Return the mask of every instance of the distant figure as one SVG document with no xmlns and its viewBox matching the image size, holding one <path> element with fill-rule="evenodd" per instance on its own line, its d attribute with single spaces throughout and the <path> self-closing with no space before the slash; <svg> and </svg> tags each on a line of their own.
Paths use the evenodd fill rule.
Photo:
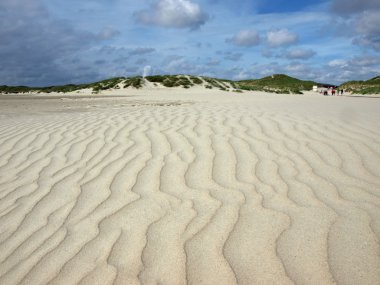
<svg viewBox="0 0 380 285">
<path fill-rule="evenodd" d="M 332 89 L 332 95 L 334 96 L 336 92 L 336 90 L 334 89 Z"/>
<path fill-rule="evenodd" d="M 324 90 L 324 94 L 323 92 L 324 96 L 328 96 L 328 91 L 326 90 Z"/>
<path fill-rule="evenodd" d="M 341 91 L 341 97 L 343 95 L 344 91 L 343 89 L 339 90 Z"/>
</svg>

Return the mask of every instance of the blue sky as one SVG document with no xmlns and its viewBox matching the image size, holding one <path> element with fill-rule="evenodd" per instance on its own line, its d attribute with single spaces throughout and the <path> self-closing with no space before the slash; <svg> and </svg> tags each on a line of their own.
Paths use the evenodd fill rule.
<svg viewBox="0 0 380 285">
<path fill-rule="evenodd" d="M 353 79 L 367 79 L 380 75 L 380 0 L 312 0 L 308 1 L 288 0 L 138 0 L 0 0 L 0 85 L 29 85 L 34 86 L 90 82 L 117 76 L 139 76 L 148 65 L 152 74 L 193 74 L 238 80 L 242 79 L 259 78 L 276 73 L 284 73 L 298 78 L 336 84 Z"/>
</svg>

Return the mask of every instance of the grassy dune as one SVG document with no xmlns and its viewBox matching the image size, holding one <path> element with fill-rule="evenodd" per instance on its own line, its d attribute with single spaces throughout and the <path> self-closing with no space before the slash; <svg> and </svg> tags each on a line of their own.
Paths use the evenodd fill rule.
<svg viewBox="0 0 380 285">
<path fill-rule="evenodd" d="M 242 89 L 249 90 L 253 90 L 270 92 L 281 93 L 285 93 L 302 94 L 301 90 L 312 90 L 313 85 L 320 85 L 319 83 L 311 81 L 305 81 L 294 78 L 286 75 L 280 74 L 270 76 L 259 79 L 239 81 L 238 83 Z"/>
<path fill-rule="evenodd" d="M 378 76 L 366 81 L 350 81 L 343 84 L 340 87 L 350 92 L 358 94 L 380 94 L 380 76 Z"/>
<path fill-rule="evenodd" d="M 118 77 L 87 84 L 71 84 L 59 86 L 38 87 L 16 86 L 0 86 L 0 93 L 32 93 L 73 92 L 84 89 L 92 89 L 92 93 L 98 93 L 105 90 L 129 88 L 143 88 L 146 82 L 150 82 L 157 86 L 163 86 L 169 88 L 175 87 L 190 88 L 194 86 L 202 86 L 208 89 L 218 89 L 224 91 L 231 91 L 240 92 L 243 90 L 262 91 L 266 92 L 288 94 L 301 94 L 305 90 L 312 90 L 313 85 L 325 85 L 312 81 L 305 81 L 282 74 L 277 74 L 259 79 L 236 81 L 199 76 L 185 75 L 161 75 L 147 76 L 145 79 L 140 76 L 134 77 Z M 360 94 L 380 94 L 380 77 L 376 77 L 367 81 L 351 81 L 343 84 L 339 87 L 345 89 L 349 92 Z"/>
</svg>

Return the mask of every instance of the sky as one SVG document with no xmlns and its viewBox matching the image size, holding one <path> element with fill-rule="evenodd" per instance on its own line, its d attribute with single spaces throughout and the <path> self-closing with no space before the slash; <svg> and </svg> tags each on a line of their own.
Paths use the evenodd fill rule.
<svg viewBox="0 0 380 285">
<path fill-rule="evenodd" d="M 145 73 L 154 74 L 188 74 L 238 80 L 259 78 L 280 73 L 306 80 L 313 80 L 324 83 L 337 84 L 350 80 L 365 80 L 380 75 L 380 0 L 374 0 L 212 0 L 0 0 L 0 85 L 48 86 L 53 85 L 87 83 L 118 76 L 131 77 Z"/>
</svg>

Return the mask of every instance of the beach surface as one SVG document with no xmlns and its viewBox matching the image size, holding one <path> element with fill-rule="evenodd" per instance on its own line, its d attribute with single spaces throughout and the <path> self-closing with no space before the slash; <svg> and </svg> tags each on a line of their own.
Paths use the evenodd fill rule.
<svg viewBox="0 0 380 285">
<path fill-rule="evenodd" d="M 217 285 L 250 284 L 332 284 L 375 285 L 380 283 L 380 98 L 330 97 L 308 94 L 303 96 L 247 93 L 164 90 L 153 91 L 145 90 L 119 96 L 0 96 L 0 285 L 27 284 L 155 284 L 159 285 L 204 284 Z"/>
</svg>

